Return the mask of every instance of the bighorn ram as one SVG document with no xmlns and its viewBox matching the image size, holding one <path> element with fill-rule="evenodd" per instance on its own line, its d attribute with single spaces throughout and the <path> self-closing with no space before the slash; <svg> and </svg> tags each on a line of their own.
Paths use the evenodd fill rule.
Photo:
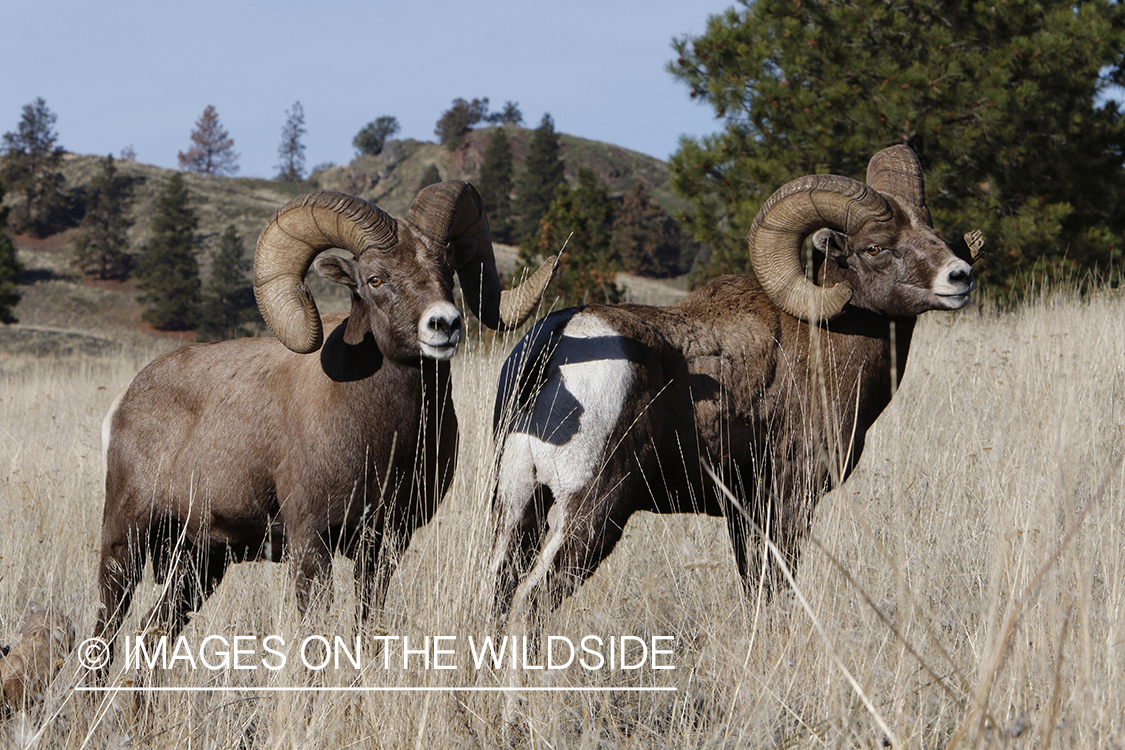
<svg viewBox="0 0 1125 750">
<path fill-rule="evenodd" d="M 102 601 L 95 634 L 110 639 L 119 628 L 150 551 L 157 582 L 168 581 L 149 618 L 173 634 L 221 581 L 230 561 L 280 558 L 284 549 L 297 563 L 296 589 L 299 609 L 307 608 L 312 580 L 328 575 L 334 550 L 356 559 L 356 582 L 363 615 L 381 606 L 395 562 L 416 529 L 431 518 L 451 481 L 457 446 L 457 422 L 451 398 L 449 361 L 462 338 L 462 316 L 453 303 L 453 271 L 458 273 L 467 307 L 488 327 L 516 328 L 533 312 L 554 270 L 553 258 L 515 290 L 502 292 L 482 201 L 472 185 L 451 180 L 423 189 L 400 221 L 358 198 L 328 191 L 295 198 L 277 212 L 260 235 L 255 258 L 255 291 L 262 314 L 276 336 L 185 346 L 158 357 L 138 374 L 105 418 L 106 488 L 99 577 Z M 311 264 L 322 277 L 351 288 L 351 315 L 325 319 L 332 331 L 324 343 L 322 322 L 303 279 Z M 332 247 L 348 251 L 354 258 L 318 254 Z"/>
<path fill-rule="evenodd" d="M 768 585 L 773 573 L 747 552 L 748 522 L 717 490 L 704 467 L 711 467 L 735 493 L 748 515 L 767 531 L 793 565 L 820 496 L 847 477 L 863 451 L 865 433 L 890 400 L 893 382 L 901 376 L 917 315 L 928 310 L 957 310 L 967 305 L 975 285 L 970 266 L 932 230 L 919 160 L 910 148 L 895 145 L 870 159 L 866 184 L 840 176 L 812 175 L 789 182 L 766 200 L 749 233 L 750 257 L 756 276 L 721 276 L 668 309 L 636 305 L 589 306 L 560 311 L 540 322 L 517 346 L 503 367 L 494 418 L 500 459 L 494 497 L 495 535 L 490 570 L 496 581 L 496 606 L 515 634 L 532 631 L 535 610 L 554 607 L 609 556 L 635 510 L 725 515 L 738 571 L 748 591 L 762 572 Z M 799 256 L 803 240 L 817 229 L 812 241 L 822 262 L 817 285 L 807 279 Z M 980 248 L 979 232 L 966 236 L 961 256 Z M 547 525 L 553 532 L 540 552 Z"/>
</svg>

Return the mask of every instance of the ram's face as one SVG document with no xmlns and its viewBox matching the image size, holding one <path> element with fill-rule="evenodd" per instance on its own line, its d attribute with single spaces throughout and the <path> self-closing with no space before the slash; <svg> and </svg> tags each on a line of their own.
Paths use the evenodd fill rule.
<svg viewBox="0 0 1125 750">
<path fill-rule="evenodd" d="M 354 259 L 331 255 L 322 256 L 313 264 L 316 271 L 329 280 L 348 286 L 352 290 L 353 306 L 347 334 L 348 343 L 355 343 L 370 331 L 385 356 L 397 359 L 420 357 L 442 360 L 454 356 L 463 335 L 463 319 L 453 301 L 453 274 L 448 255 L 444 248 L 433 248 L 403 225 L 396 246 L 386 250 L 370 249 Z"/>
<path fill-rule="evenodd" d="M 914 316 L 929 310 L 955 310 L 965 308 L 976 285 L 969 263 L 956 256 L 948 244 L 939 237 L 918 210 L 900 206 L 893 196 L 886 196 L 894 213 L 889 221 L 870 221 L 852 236 L 823 229 L 814 236 L 814 244 L 838 266 L 853 292 L 850 304 L 893 317 Z"/>
</svg>

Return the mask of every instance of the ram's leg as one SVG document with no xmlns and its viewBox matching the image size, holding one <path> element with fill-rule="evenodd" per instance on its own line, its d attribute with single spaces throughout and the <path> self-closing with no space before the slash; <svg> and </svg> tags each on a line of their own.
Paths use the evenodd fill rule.
<svg viewBox="0 0 1125 750">
<path fill-rule="evenodd" d="M 326 541 L 320 534 L 312 533 L 296 539 L 291 539 L 297 566 L 295 586 L 296 599 L 299 613 L 303 616 L 307 613 L 315 595 L 319 594 L 325 604 L 329 604 L 331 600 L 331 581 L 332 559 L 331 550 Z"/>
<path fill-rule="evenodd" d="M 623 500 L 629 490 L 643 492 L 643 488 L 627 488 L 623 483 L 606 496 L 597 498 L 594 502 L 583 502 L 583 497 L 573 496 L 556 502 L 547 514 L 550 533 L 538 561 L 515 590 L 509 617 L 509 641 L 525 644 L 528 655 L 537 652 L 541 616 L 552 611 L 585 580 L 590 577 L 605 558 L 610 554 L 623 533 L 624 524 L 632 510 L 626 509 Z M 518 732 L 518 715 L 521 709 L 519 693 L 510 692 L 504 708 L 504 720 L 509 732 Z M 520 673 L 512 668 L 508 674 L 508 688 L 520 688 Z"/>
<path fill-rule="evenodd" d="M 496 519 L 488 580 L 494 584 L 493 614 L 500 618 L 508 614 L 517 585 L 531 569 L 541 545 L 547 527 L 547 515 L 553 503 L 553 495 L 546 485 L 536 485 L 522 501 L 515 502 L 509 497 L 502 499 L 498 496 L 494 503 Z"/>
<path fill-rule="evenodd" d="M 736 568 L 742 587 L 744 595 L 749 599 L 753 599 L 755 594 L 758 576 L 751 577 L 749 556 L 747 548 L 748 539 L 754 535 L 751 530 L 749 521 L 739 509 L 728 507 L 725 512 L 726 524 L 735 560 Z M 755 571 L 760 570 L 760 566 L 755 565 Z"/>
<path fill-rule="evenodd" d="M 792 575 L 796 577 L 804 542 L 811 528 L 813 507 L 815 502 L 806 490 L 785 496 L 773 504 L 778 509 L 771 517 L 775 527 L 770 529 L 770 537 L 775 543 L 786 566 Z M 783 590 L 788 586 L 787 579 L 771 555 L 771 573 L 776 590 Z"/>
<path fill-rule="evenodd" d="M 366 589 L 366 594 L 371 610 L 381 613 L 385 608 L 385 601 L 391 580 L 398 567 L 402 557 L 405 553 L 416 526 L 414 522 L 404 523 L 405 519 L 393 519 L 385 531 L 379 553 L 371 559 L 374 565 Z"/>
<path fill-rule="evenodd" d="M 111 522 L 104 525 L 102 536 L 102 548 L 98 574 L 101 602 L 93 635 L 110 643 L 110 653 L 112 656 L 114 640 L 129 609 L 135 587 L 143 574 L 146 556 L 146 528 L 133 524 Z M 99 671 L 99 679 L 105 676 L 105 668 Z"/>
<path fill-rule="evenodd" d="M 193 612 L 197 612 L 222 581 L 229 563 L 226 546 L 222 545 L 212 548 L 201 548 L 190 542 L 184 541 L 168 560 L 168 573 L 160 597 L 145 619 L 145 626 L 167 635 L 171 639 L 176 638 Z"/>
<path fill-rule="evenodd" d="M 720 487 L 713 488 L 717 504 L 722 508 L 743 593 L 748 600 L 756 600 L 760 594 L 767 603 L 773 595 L 775 567 L 770 563 L 771 555 L 761 537 L 762 531 L 774 542 L 776 525 L 772 517 L 771 480 L 751 465 L 741 468 L 738 474 L 734 476 L 727 489 L 735 495 L 734 502 Z M 741 481 L 748 478 L 748 482 Z"/>
<path fill-rule="evenodd" d="M 778 556 L 792 575 L 796 576 L 803 543 L 811 527 L 813 509 L 818 499 L 826 490 L 827 476 L 817 472 L 808 455 L 810 451 L 801 442 L 794 445 L 776 445 L 761 471 L 752 497 L 747 504 L 753 519 L 777 549 L 777 554 L 763 548 L 757 562 L 751 561 L 750 579 L 762 578 L 767 599 L 772 593 L 789 589 L 788 579 L 778 561 Z"/>
<path fill-rule="evenodd" d="M 359 607 L 358 613 L 362 624 L 367 622 L 373 609 L 378 610 L 382 609 L 386 591 L 385 587 L 380 591 L 376 583 L 378 570 L 379 558 L 383 535 L 381 530 L 369 527 L 363 530 L 355 560 L 355 578 L 357 599 Z"/>
<path fill-rule="evenodd" d="M 438 504 L 434 499 L 423 507 L 416 505 L 404 508 L 392 502 L 386 513 L 380 542 L 369 559 L 370 568 L 364 586 L 364 596 L 371 611 L 379 612 L 384 610 L 386 595 L 393 577 L 415 531 L 431 517 Z"/>
</svg>

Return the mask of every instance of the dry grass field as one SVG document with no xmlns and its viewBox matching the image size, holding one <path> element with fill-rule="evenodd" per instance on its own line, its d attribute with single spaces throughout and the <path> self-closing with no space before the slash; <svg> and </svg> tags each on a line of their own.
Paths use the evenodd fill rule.
<svg viewBox="0 0 1125 750">
<path fill-rule="evenodd" d="M 870 434 L 860 467 L 844 486 L 823 499 L 792 591 L 763 606 L 741 600 L 722 520 L 638 514 L 615 552 L 587 584 L 543 623 L 545 635 L 671 637 L 673 669 L 530 670 L 528 685 L 567 689 L 525 693 L 532 747 L 1116 748 L 1125 745 L 1125 478 L 1119 459 L 1125 444 L 1125 298 L 1108 294 L 1090 299 L 1049 298 L 1012 313 L 929 314 L 920 323 L 902 388 Z M 416 535 L 388 594 L 387 617 L 361 634 L 364 660 L 315 670 L 300 665 L 297 646 L 310 634 L 352 642 L 357 633 L 349 562 L 336 558 L 334 602 L 302 622 L 296 614 L 290 566 L 265 563 L 238 564 L 183 634 L 194 649 L 211 636 L 279 636 L 286 666 L 272 670 L 257 651 L 243 663 L 256 669 L 194 669 L 183 659 L 167 672 L 113 668 L 112 684 L 145 692 L 84 693 L 85 673 L 72 653 L 40 704 L 12 714 L 0 727 L 5 747 L 430 748 L 500 746 L 501 675 L 474 666 L 467 640 L 492 633 L 484 572 L 490 539 L 491 403 L 504 346 L 477 346 L 457 355 L 455 396 L 462 434 L 458 476 L 436 519 Z M 102 507 L 100 422 L 112 398 L 156 351 L 132 346 L 52 358 L 0 353 L 0 643 L 12 642 L 30 611 L 49 606 L 72 617 L 80 641 L 91 633 L 98 594 L 94 579 Z M 408 636 L 413 648 L 427 637 L 451 636 L 439 661 L 457 669 L 425 669 L 417 654 L 404 671 L 399 641 L 379 652 L 375 635 Z M 134 633 L 154 594 L 148 573 L 124 632 Z"/>
</svg>

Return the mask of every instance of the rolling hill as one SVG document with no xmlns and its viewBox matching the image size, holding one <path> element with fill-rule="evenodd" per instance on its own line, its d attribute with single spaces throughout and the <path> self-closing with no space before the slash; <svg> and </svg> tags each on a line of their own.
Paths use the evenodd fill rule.
<svg viewBox="0 0 1125 750">
<path fill-rule="evenodd" d="M 309 190 L 328 189 L 359 195 L 397 216 L 405 212 L 417 191 L 422 172 L 432 163 L 443 179 L 476 180 L 494 127 L 471 131 L 453 152 L 435 143 L 411 140 L 389 141 L 381 155 L 359 155 L 350 164 L 321 168 L 302 183 L 285 183 L 272 180 L 184 174 L 200 223 L 200 263 L 204 280 L 209 272 L 208 256 L 224 229 L 233 223 L 243 239 L 247 253 L 252 253 L 257 236 L 274 211 L 288 200 Z M 70 265 L 74 229 L 44 239 L 14 236 L 25 270 L 21 280 L 23 299 L 15 311 L 21 322 L 16 327 L 0 328 L 0 350 L 51 353 L 102 348 L 105 341 L 155 334 L 142 324 L 132 282 L 100 282 L 80 277 Z M 670 190 L 666 162 L 612 145 L 563 134 L 560 138 L 567 179 L 576 183 L 579 168 L 590 168 L 615 196 L 624 194 L 637 181 L 643 182 L 653 197 L 669 211 L 683 209 L 683 204 Z M 131 213 L 134 223 L 129 232 L 132 253 L 139 254 L 151 235 L 155 200 L 175 171 L 133 161 L 117 161 L 118 172 L 134 186 Z M 68 192 L 80 199 L 87 193 L 100 167 L 101 156 L 68 154 L 62 164 Z M 682 283 L 623 277 L 622 281 L 633 300 L 667 305 L 682 296 Z M 507 125 L 518 179 L 533 131 Z M 516 266 L 516 248 L 498 244 L 495 251 L 501 271 L 509 271 Z M 341 303 L 342 296 L 317 287 L 322 310 Z"/>
</svg>

